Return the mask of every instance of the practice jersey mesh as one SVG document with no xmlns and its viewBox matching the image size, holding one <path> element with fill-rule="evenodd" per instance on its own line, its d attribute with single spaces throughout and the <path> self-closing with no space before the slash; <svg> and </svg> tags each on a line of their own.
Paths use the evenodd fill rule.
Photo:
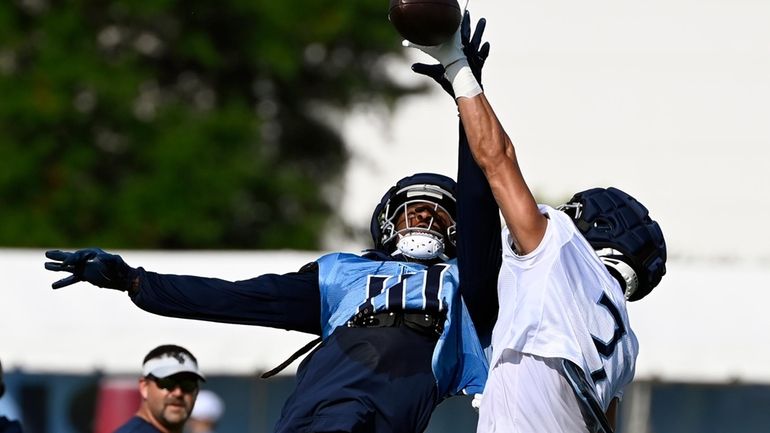
<svg viewBox="0 0 770 433">
<path fill-rule="evenodd" d="M 502 230 L 503 262 L 498 283 L 500 314 L 493 332 L 491 366 L 495 364 L 505 348 L 547 358 L 564 358 L 577 364 L 595 386 L 600 403 L 606 409 L 613 397 L 621 396 L 623 387 L 632 381 L 638 348 L 638 342 L 629 324 L 624 295 L 617 281 L 611 276 L 590 245 L 579 232 L 569 216 L 546 205 L 540 205 L 540 211 L 549 218 L 544 238 L 536 249 L 527 255 L 519 256 L 513 251 L 510 233 L 506 227 Z"/>
</svg>

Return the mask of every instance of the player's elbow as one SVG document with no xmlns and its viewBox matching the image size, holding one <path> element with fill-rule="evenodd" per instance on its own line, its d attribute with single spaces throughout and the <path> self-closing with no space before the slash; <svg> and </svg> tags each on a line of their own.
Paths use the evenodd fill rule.
<svg viewBox="0 0 770 433">
<path fill-rule="evenodd" d="M 488 149 L 480 153 L 477 157 L 477 164 L 485 174 L 488 180 L 498 177 L 507 177 L 508 172 L 515 170 L 517 166 L 516 159 L 516 155 L 513 146 L 508 142 L 507 144 Z"/>
<path fill-rule="evenodd" d="M 513 154 L 513 148 L 511 143 L 502 137 L 492 136 L 480 142 L 483 144 L 473 149 L 474 157 L 480 168 L 485 171 L 490 170 L 497 166 L 505 159 L 509 159 L 511 154 Z"/>
</svg>

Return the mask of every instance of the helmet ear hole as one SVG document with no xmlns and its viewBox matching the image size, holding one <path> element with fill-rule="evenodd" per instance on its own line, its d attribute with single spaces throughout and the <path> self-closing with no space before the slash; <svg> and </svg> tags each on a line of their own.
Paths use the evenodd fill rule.
<svg viewBox="0 0 770 433">
<path fill-rule="evenodd" d="M 613 225 L 608 219 L 602 218 L 598 218 L 594 221 L 593 225 L 596 230 L 600 232 L 604 232 L 608 233 L 613 231 Z"/>
</svg>

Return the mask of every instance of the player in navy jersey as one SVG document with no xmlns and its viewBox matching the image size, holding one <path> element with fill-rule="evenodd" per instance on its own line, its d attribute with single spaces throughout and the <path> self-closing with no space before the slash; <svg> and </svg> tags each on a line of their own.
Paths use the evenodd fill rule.
<svg viewBox="0 0 770 433">
<path fill-rule="evenodd" d="M 666 247 L 660 227 L 649 217 L 647 209 L 629 195 L 615 188 L 596 188 L 578 193 L 566 204 L 557 209 L 537 204 L 520 170 L 515 150 L 472 70 L 472 61 L 466 58 L 465 40 L 458 32 L 453 39 L 439 46 L 425 47 L 410 44 L 435 58 L 443 67 L 441 76 L 430 70 L 428 75 L 453 90 L 472 153 L 488 180 L 506 224 L 502 233 L 503 261 L 498 282 L 499 316 L 493 331 L 491 369 L 481 405 L 478 432 L 533 433 L 611 432 L 614 427 L 614 414 L 623 389 L 633 379 L 638 343 L 629 323 L 625 300 L 640 300 L 657 285 L 665 273 Z M 462 286 L 463 296 L 475 287 Z"/>
<path fill-rule="evenodd" d="M 440 174 L 420 173 L 404 178 L 387 191 L 373 213 L 370 226 L 375 247 L 362 254 L 335 253 L 325 255 L 294 273 L 262 275 L 249 280 L 233 282 L 212 278 L 160 274 L 128 266 L 121 257 L 95 248 L 72 252 L 48 251 L 46 269 L 73 273 L 52 285 L 55 289 L 80 281 L 127 292 L 133 302 L 146 311 L 167 316 L 262 326 L 319 334 L 323 342 L 303 361 L 298 370 L 296 388 L 283 407 L 275 432 L 421 432 L 426 428 L 432 412 L 443 399 L 456 394 L 482 392 L 488 366 L 483 347 L 489 344 L 497 304 L 481 294 L 494 296 L 496 278 L 500 263 L 499 212 L 486 180 L 470 154 L 462 124 L 459 130 L 458 183 Z M 489 49 L 478 49 L 479 33 L 471 56 L 478 74 Z M 458 288 L 469 285 L 468 292 L 477 295 L 463 303 Z"/>
</svg>

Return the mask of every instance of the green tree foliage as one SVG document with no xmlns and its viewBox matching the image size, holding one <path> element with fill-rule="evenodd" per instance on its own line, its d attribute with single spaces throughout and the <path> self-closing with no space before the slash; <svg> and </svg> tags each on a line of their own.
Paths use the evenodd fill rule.
<svg viewBox="0 0 770 433">
<path fill-rule="evenodd" d="M 387 7 L 382 0 L 358 0 L 347 2 L 252 0 L 9 0 L 0 2 L 0 246 L 98 246 L 129 248 L 319 248 L 322 229 L 333 214 L 333 196 L 324 191 L 339 183 L 348 157 L 340 134 L 318 114 L 329 107 L 343 111 L 358 101 L 376 100 L 390 102 L 414 90 L 401 87 L 382 72 L 381 63 L 388 55 L 401 55 L 398 36 L 386 20 Z"/>
</svg>

